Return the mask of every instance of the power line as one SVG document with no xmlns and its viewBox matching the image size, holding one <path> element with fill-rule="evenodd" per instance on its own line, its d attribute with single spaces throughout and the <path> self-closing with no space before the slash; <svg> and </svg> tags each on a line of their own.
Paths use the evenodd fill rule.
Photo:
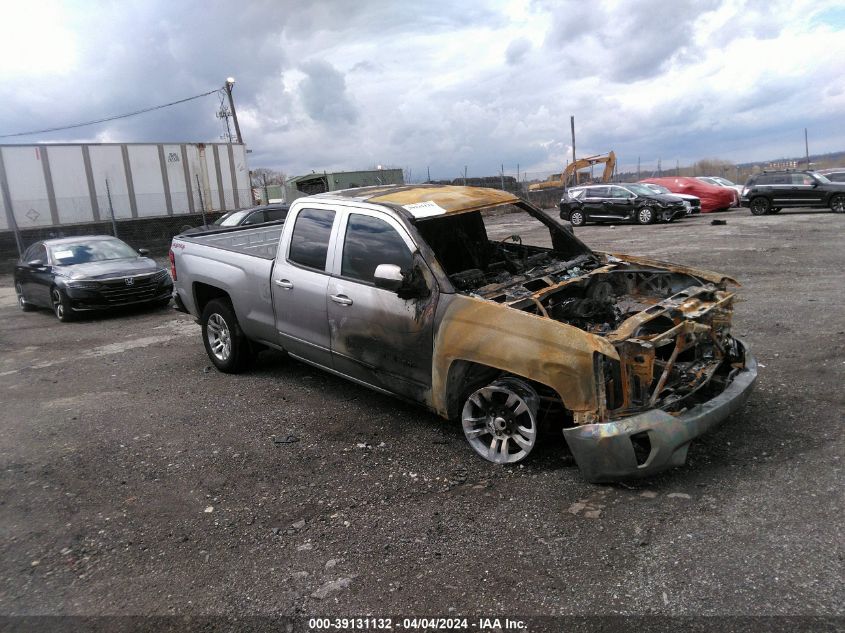
<svg viewBox="0 0 845 633">
<path fill-rule="evenodd" d="M 168 103 L 151 107 L 136 111 L 91 121 L 69 125 L 24 132 L 20 132 L 0 135 L 0 138 L 6 138 L 24 136 L 45 133 L 82 127 L 102 123 L 133 116 L 183 103 L 207 96 L 221 91 L 221 87 L 207 92 L 190 97 Z"/>
</svg>

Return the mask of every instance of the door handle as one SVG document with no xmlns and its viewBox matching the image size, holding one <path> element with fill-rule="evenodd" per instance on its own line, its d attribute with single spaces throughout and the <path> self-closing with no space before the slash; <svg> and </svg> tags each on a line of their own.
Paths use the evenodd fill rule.
<svg viewBox="0 0 845 633">
<path fill-rule="evenodd" d="M 277 279 L 279 280 L 275 280 L 275 284 L 280 287 L 286 289 L 291 289 L 294 287 L 292 282 L 286 279 Z"/>
<path fill-rule="evenodd" d="M 345 295 L 341 294 L 339 295 L 330 295 L 330 299 L 334 302 L 343 305 L 352 305 L 354 301 Z"/>
</svg>

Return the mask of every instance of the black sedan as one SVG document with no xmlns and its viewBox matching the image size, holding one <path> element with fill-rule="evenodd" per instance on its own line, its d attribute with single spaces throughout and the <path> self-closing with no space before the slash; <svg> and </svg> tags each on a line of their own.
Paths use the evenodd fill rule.
<svg viewBox="0 0 845 633">
<path fill-rule="evenodd" d="M 570 221 L 573 226 L 580 226 L 589 221 L 606 222 L 634 221 L 640 224 L 650 224 L 660 221 L 670 222 L 686 215 L 686 208 L 681 199 L 675 196 L 656 193 L 642 184 L 628 183 L 592 185 L 571 188 L 566 191 L 559 205 L 561 218 Z"/>
<path fill-rule="evenodd" d="M 271 222 L 277 222 L 285 220 L 290 205 L 283 203 L 279 203 L 232 211 L 224 214 L 210 225 L 184 229 L 181 234 L 193 234 L 223 228 L 261 224 Z"/>
<path fill-rule="evenodd" d="M 146 303 L 164 305 L 169 303 L 173 287 L 169 272 L 147 256 L 146 249 L 135 250 L 119 239 L 109 236 L 85 236 L 39 241 L 28 248 L 15 268 L 14 275 L 15 290 L 21 310 L 28 311 L 41 307 L 51 309 L 60 321 L 70 321 L 79 312 Z"/>
</svg>

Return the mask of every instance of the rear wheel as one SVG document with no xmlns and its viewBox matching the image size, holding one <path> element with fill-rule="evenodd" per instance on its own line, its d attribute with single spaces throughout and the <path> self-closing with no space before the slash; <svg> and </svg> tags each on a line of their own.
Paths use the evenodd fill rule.
<svg viewBox="0 0 845 633">
<path fill-rule="evenodd" d="M 835 213 L 845 213 L 845 195 L 837 194 L 832 197 L 830 201 L 830 206 L 831 210 Z"/>
<path fill-rule="evenodd" d="M 238 373 L 244 370 L 251 355 L 248 341 L 242 332 L 230 303 L 225 300 L 216 299 L 209 302 L 203 312 L 201 319 L 203 340 L 208 356 L 217 369 L 225 373 Z"/>
<path fill-rule="evenodd" d="M 64 292 L 60 289 L 54 286 L 51 290 L 51 302 L 54 313 L 59 321 L 66 322 L 73 320 L 74 314 L 70 305 L 70 302 Z"/>
<path fill-rule="evenodd" d="M 763 197 L 756 197 L 751 200 L 749 205 L 751 213 L 756 216 L 760 216 L 765 215 L 771 211 L 771 205 L 768 199 Z"/>
<path fill-rule="evenodd" d="M 585 217 L 582 210 L 571 211 L 569 218 L 570 223 L 574 226 L 583 226 L 586 222 Z"/>
<path fill-rule="evenodd" d="M 462 412 L 462 424 L 465 436 L 472 447 L 480 456 L 492 462 L 501 464 L 516 463 L 526 458 L 535 446 L 538 431 L 537 416 L 539 397 L 530 384 L 518 378 L 510 377 L 500 379 L 471 393 L 465 402 Z"/>
<path fill-rule="evenodd" d="M 15 289 L 19 306 L 23 312 L 27 312 L 32 311 L 36 309 L 33 305 L 27 302 L 24 297 L 21 283 L 17 282 L 15 285 Z"/>
<path fill-rule="evenodd" d="M 644 206 L 637 211 L 636 219 L 639 224 L 644 225 L 651 224 L 656 220 L 656 215 L 652 207 Z"/>
</svg>

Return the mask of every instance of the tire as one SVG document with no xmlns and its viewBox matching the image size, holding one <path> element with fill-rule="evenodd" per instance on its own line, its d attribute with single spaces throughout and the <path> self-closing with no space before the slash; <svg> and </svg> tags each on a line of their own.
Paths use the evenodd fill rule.
<svg viewBox="0 0 845 633">
<path fill-rule="evenodd" d="M 586 225 L 586 219 L 583 210 L 575 210 L 569 213 L 569 221 L 573 227 Z"/>
<path fill-rule="evenodd" d="M 656 219 L 656 215 L 653 208 L 649 206 L 644 206 L 637 210 L 636 215 L 636 220 L 638 224 L 643 225 L 653 224 Z"/>
<path fill-rule="evenodd" d="M 758 196 L 754 198 L 750 201 L 749 206 L 751 213 L 756 216 L 760 216 L 768 214 L 771 209 L 771 203 L 767 198 Z"/>
<path fill-rule="evenodd" d="M 20 282 L 15 282 L 15 289 L 19 306 L 21 310 L 25 312 L 29 312 L 33 311 L 37 308 L 25 300 Z"/>
<path fill-rule="evenodd" d="M 838 194 L 831 197 L 830 202 L 830 206 L 831 210 L 835 213 L 845 213 L 845 195 L 842 194 Z"/>
<path fill-rule="evenodd" d="M 54 286 L 51 289 L 50 293 L 52 309 L 54 314 L 60 322 L 68 322 L 74 320 L 74 313 L 70 305 L 70 302 L 64 292 L 59 288 Z"/>
<path fill-rule="evenodd" d="M 488 461 L 500 464 L 518 463 L 527 457 L 536 444 L 538 430 L 537 415 L 540 399 L 536 392 L 530 384 L 516 377 L 505 377 L 495 381 L 470 393 L 466 399 L 462 411 L 462 424 L 466 439 L 475 452 Z"/>
<path fill-rule="evenodd" d="M 251 357 L 251 352 L 248 341 L 241 330 L 231 305 L 227 300 L 216 299 L 211 301 L 206 305 L 201 318 L 202 336 L 205 348 L 209 358 L 218 370 L 225 373 L 240 373 L 245 369 Z"/>
</svg>

